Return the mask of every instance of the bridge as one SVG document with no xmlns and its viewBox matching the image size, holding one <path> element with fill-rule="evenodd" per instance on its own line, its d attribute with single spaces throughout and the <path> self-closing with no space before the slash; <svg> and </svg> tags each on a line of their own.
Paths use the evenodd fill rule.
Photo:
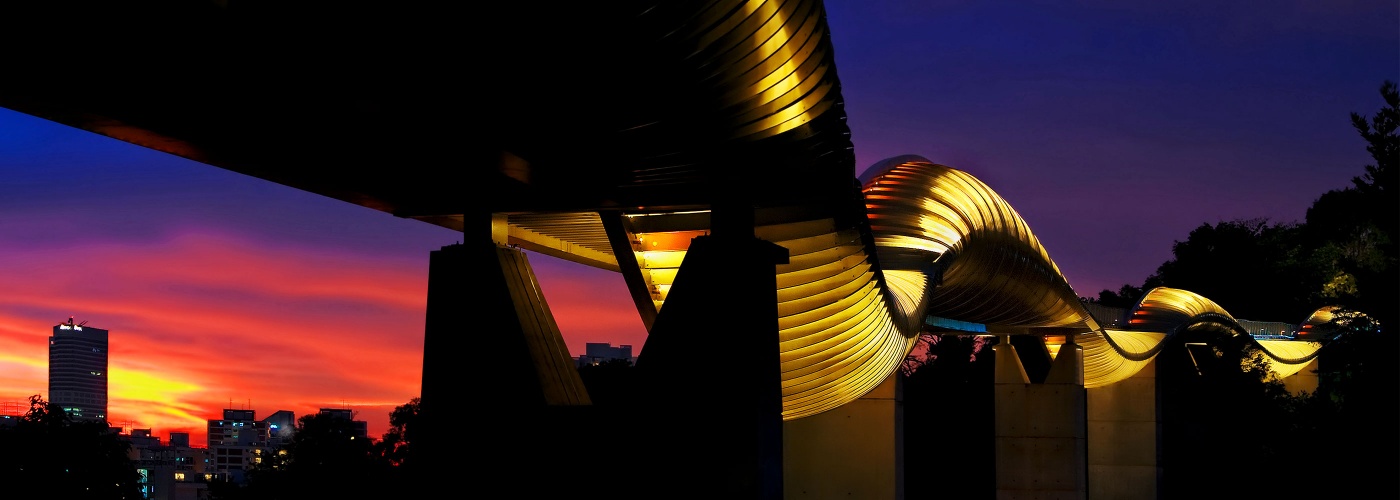
<svg viewBox="0 0 1400 500">
<path fill-rule="evenodd" d="M 1048 438 L 1070 450 L 1041 457 L 998 457 L 998 475 L 1014 486 L 1044 475 L 1085 478 L 1083 399 L 1141 375 L 1171 338 L 1194 331 L 1251 336 L 1254 331 L 1209 299 L 1186 290 L 1155 289 L 1112 325 L 1090 313 L 1016 210 L 974 176 L 919 156 L 894 157 L 857 174 L 835 59 L 820 1 L 493 4 L 488 12 L 449 3 L 411 6 L 387 2 L 157 1 L 20 2 L 0 8 L 0 15 L 30 25 L 1 35 L 6 46 L 33 48 L 8 54 L 14 78 L 0 79 L 0 106 L 163 152 L 463 233 L 463 244 L 433 252 L 426 320 L 421 428 L 414 445 L 433 467 L 423 485 L 448 485 L 470 455 L 480 482 L 527 472 L 538 477 L 515 487 L 567 488 L 592 474 L 638 473 L 643 497 L 683 485 L 697 492 L 744 498 L 898 497 L 902 492 L 897 436 L 898 366 L 921 333 L 955 322 L 1053 353 L 1054 365 L 1044 384 L 1030 383 L 1010 342 L 998 345 L 998 402 L 1054 407 L 1071 424 L 1061 436 L 998 436 L 1013 445 Z M 613 271 L 626 282 L 649 335 L 636 366 L 646 383 L 636 403 L 620 411 L 592 407 L 524 254 L 527 250 Z M 1317 358 L 1321 342 L 1253 336 L 1279 377 L 1295 376 Z M 634 429 L 644 444 L 636 453 L 575 457 L 564 436 Z M 697 338 L 735 346 L 723 367 L 696 367 L 690 351 Z M 1081 499 L 1102 475 L 1039 487 Z M 458 356 L 469 347 L 508 355 L 463 364 Z M 1009 426 L 1049 416 L 1005 414 Z"/>
</svg>

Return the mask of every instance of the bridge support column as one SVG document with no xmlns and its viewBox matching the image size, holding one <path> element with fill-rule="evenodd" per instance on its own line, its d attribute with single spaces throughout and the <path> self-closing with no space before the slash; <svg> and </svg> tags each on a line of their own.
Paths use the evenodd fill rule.
<svg viewBox="0 0 1400 500">
<path fill-rule="evenodd" d="M 1319 382 L 1319 378 L 1317 374 L 1319 359 L 1314 357 L 1305 367 L 1294 374 L 1284 378 L 1282 381 L 1286 390 L 1295 395 L 1302 392 L 1306 392 L 1310 393 L 1318 390 Z"/>
<path fill-rule="evenodd" d="M 520 488 L 513 478 L 530 477 L 529 487 L 536 493 L 563 494 L 576 490 L 583 473 L 572 450 L 564 446 L 587 428 L 589 398 L 524 253 L 482 238 L 442 248 L 431 253 L 424 341 L 423 374 L 419 416 L 414 428 L 415 468 L 424 475 L 404 484 L 427 492 L 459 490 L 463 483 L 461 463 L 474 463 L 465 482 L 487 490 L 495 482 L 506 488 Z"/>
<path fill-rule="evenodd" d="M 896 371 L 874 390 L 855 401 L 813 416 L 785 422 L 783 428 L 783 458 L 784 499 L 847 499 L 896 500 L 904 498 L 902 382 L 902 375 Z"/>
<path fill-rule="evenodd" d="M 635 367 L 641 389 L 637 456 L 643 457 L 638 469 L 627 473 L 639 477 L 641 498 L 692 497 L 778 500 L 783 496 L 783 433 L 776 266 L 788 261 L 788 249 L 754 237 L 752 209 L 734 205 L 732 213 L 717 207 L 712 215 L 713 234 L 693 239 L 664 304 L 660 309 Z"/>
<path fill-rule="evenodd" d="M 1151 500 L 1159 497 L 1158 487 L 1161 469 L 1158 459 L 1158 443 L 1160 429 L 1157 400 L 1156 362 L 1152 361 L 1130 378 L 1107 386 L 1087 389 L 1088 413 L 1088 433 L 1089 485 L 1090 497 L 1096 500 Z"/>
<path fill-rule="evenodd" d="M 1083 349 L 1072 343 L 1063 345 L 1051 365 L 1045 383 L 1031 384 L 1008 337 L 1004 336 L 994 348 L 996 362 L 995 395 L 995 436 L 996 498 L 1003 500 L 1035 499 L 1040 500 L 1082 500 L 1087 498 L 1086 394 L 1083 385 Z"/>
</svg>

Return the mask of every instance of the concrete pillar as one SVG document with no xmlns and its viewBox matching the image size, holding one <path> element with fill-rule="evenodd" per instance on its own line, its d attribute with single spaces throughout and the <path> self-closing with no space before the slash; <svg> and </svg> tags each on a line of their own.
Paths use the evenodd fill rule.
<svg viewBox="0 0 1400 500">
<path fill-rule="evenodd" d="M 678 495 L 701 498 L 737 498 L 774 500 L 782 498 L 783 431 L 776 281 L 776 265 L 788 262 L 787 249 L 753 237 L 751 223 L 747 232 L 733 228 L 693 239 L 663 307 L 659 311 L 636 365 L 639 387 L 637 415 L 642 419 L 636 429 L 638 468 L 627 471 L 638 478 L 640 498 L 663 498 Z M 716 356 L 708 346 L 724 346 L 725 356 Z"/>
<path fill-rule="evenodd" d="M 1087 498 L 1086 394 L 1082 382 L 1082 348 L 1073 344 L 1064 344 L 1052 364 L 1045 384 L 1031 384 L 1008 338 L 1004 336 L 994 348 L 996 357 L 995 404 L 996 498 L 1003 500 L 1083 500 Z"/>
<path fill-rule="evenodd" d="M 1157 445 L 1160 434 L 1156 395 L 1156 364 L 1154 360 L 1131 378 L 1110 385 L 1087 390 L 1088 412 L 1088 457 L 1090 499 L 1099 500 L 1151 500 L 1159 497 L 1158 485 L 1161 473 Z"/>
<path fill-rule="evenodd" d="M 784 445 L 783 458 L 784 498 L 791 500 L 843 499 L 896 500 L 904 498 L 903 469 L 902 375 L 897 372 L 890 375 L 881 385 L 857 400 L 820 414 L 785 422 L 783 428 Z"/>
<path fill-rule="evenodd" d="M 404 485 L 427 493 L 461 480 L 452 464 L 466 460 L 477 464 L 465 478 L 485 488 L 533 470 L 549 470 L 554 473 L 537 477 L 532 485 L 539 493 L 558 494 L 574 490 L 579 479 L 564 475 L 581 469 L 570 465 L 573 450 L 566 446 L 575 437 L 591 402 L 524 253 L 483 239 L 474 239 L 466 243 L 444 247 L 431 253 L 425 330 L 421 403 L 414 444 L 421 477 Z M 467 353 L 487 353 L 467 360 Z"/>
<path fill-rule="evenodd" d="M 1293 394 L 1298 394 L 1304 392 L 1310 393 L 1315 392 L 1318 388 L 1318 359 L 1314 358 L 1307 366 L 1294 374 L 1284 378 L 1282 380 L 1286 390 Z"/>
</svg>

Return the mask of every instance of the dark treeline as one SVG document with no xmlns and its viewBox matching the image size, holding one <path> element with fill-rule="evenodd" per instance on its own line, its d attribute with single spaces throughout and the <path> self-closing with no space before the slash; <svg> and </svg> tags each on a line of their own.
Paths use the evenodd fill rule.
<svg viewBox="0 0 1400 500">
<path fill-rule="evenodd" d="M 0 487 L 4 498 L 98 499 L 142 499 L 138 484 L 140 477 L 128 454 L 130 443 L 113 431 L 105 422 L 73 419 L 63 410 L 36 395 L 30 398 L 30 409 L 12 426 L 0 426 Z"/>
<path fill-rule="evenodd" d="M 208 500 L 339 498 L 397 498 L 416 497 L 416 471 L 411 444 L 412 429 L 418 413 L 417 397 L 390 413 L 391 428 L 379 439 L 359 439 L 351 421 L 328 414 L 310 414 L 299 417 L 292 440 L 246 473 L 246 480 L 240 484 L 217 479 L 208 483 Z M 30 398 L 30 409 L 12 426 L 0 426 L 0 485 L 4 485 L 6 498 L 47 498 L 107 500 L 143 498 L 140 492 L 140 476 L 130 454 L 133 443 L 103 422 L 73 419 L 56 406 L 36 395 Z"/>
</svg>

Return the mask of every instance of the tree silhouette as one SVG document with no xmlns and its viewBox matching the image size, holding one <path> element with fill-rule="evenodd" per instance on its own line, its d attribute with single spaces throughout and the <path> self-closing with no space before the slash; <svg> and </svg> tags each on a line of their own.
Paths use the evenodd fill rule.
<svg viewBox="0 0 1400 500">
<path fill-rule="evenodd" d="M 390 428 L 374 446 L 374 453 L 393 466 L 408 469 L 415 465 L 411 446 L 414 435 L 413 431 L 421 406 L 421 398 L 415 397 L 404 405 L 398 406 L 390 413 Z"/>
<path fill-rule="evenodd" d="M 596 364 L 586 364 L 578 367 L 579 375 L 587 390 L 591 401 L 593 405 L 614 406 L 628 403 L 635 398 L 636 384 L 636 371 L 632 362 L 626 359 L 612 359 Z"/>
<path fill-rule="evenodd" d="M 1163 471 L 1161 489 L 1163 499 L 1238 497 L 1296 498 L 1293 494 L 1318 487 L 1316 483 L 1304 485 L 1282 480 L 1286 470 L 1300 458 L 1297 454 L 1315 438 L 1296 409 L 1305 398 L 1290 394 L 1270 372 L 1264 353 L 1245 335 L 1212 331 L 1198 332 L 1190 331 L 1179 334 L 1156 358 L 1161 418 L 1160 457 Z"/>
<path fill-rule="evenodd" d="M 994 357 L 985 338 L 969 335 L 946 335 L 922 334 L 918 351 L 907 358 L 901 374 L 903 385 L 905 499 L 989 499 L 995 496 L 995 450 L 993 373 Z"/>
<path fill-rule="evenodd" d="M 60 408 L 34 394 L 29 398 L 30 408 L 12 427 L 0 427 L 0 484 L 6 498 L 123 499 L 142 499 L 139 487 L 140 477 L 128 454 L 131 445 L 104 422 L 73 419 Z"/>
</svg>

